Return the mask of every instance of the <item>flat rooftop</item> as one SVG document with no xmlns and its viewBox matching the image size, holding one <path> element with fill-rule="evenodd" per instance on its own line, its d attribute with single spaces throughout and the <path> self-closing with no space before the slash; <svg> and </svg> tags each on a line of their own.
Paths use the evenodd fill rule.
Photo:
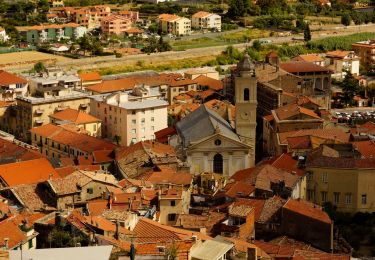
<svg viewBox="0 0 375 260">
<path fill-rule="evenodd" d="M 37 104 L 50 103 L 77 99 L 88 98 L 90 95 L 87 93 L 76 91 L 71 91 L 71 93 L 67 95 L 60 96 L 46 97 L 48 98 L 38 97 L 33 97 L 31 96 L 27 97 L 19 96 L 21 97 L 16 97 L 17 100 L 21 100 L 32 104 Z"/>
</svg>

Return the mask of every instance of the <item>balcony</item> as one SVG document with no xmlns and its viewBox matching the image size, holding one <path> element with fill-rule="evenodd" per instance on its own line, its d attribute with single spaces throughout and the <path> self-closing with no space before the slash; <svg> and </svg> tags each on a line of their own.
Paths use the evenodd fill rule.
<svg viewBox="0 0 375 260">
<path fill-rule="evenodd" d="M 35 110 L 35 114 L 38 115 L 42 115 L 44 111 L 45 110 L 40 109 L 36 109 L 38 110 Z"/>
</svg>

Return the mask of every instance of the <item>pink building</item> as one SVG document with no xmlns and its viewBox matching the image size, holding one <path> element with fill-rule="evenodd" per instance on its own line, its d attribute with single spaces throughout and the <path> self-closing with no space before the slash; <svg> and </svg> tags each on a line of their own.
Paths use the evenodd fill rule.
<svg viewBox="0 0 375 260">
<path fill-rule="evenodd" d="M 104 18 L 101 22 L 101 28 L 103 33 L 108 35 L 112 34 L 121 35 L 119 34 L 124 34 L 127 29 L 131 28 L 132 23 L 130 19 L 120 15 L 111 15 L 111 16 Z"/>
</svg>

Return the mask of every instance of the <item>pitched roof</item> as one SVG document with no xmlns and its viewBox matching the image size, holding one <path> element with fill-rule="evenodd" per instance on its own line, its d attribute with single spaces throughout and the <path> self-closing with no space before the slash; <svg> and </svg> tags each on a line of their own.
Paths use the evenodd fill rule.
<svg viewBox="0 0 375 260">
<path fill-rule="evenodd" d="M 328 215 L 322 208 L 317 205 L 303 200 L 299 200 L 289 199 L 285 204 L 282 209 L 287 209 L 294 212 L 314 219 L 320 221 L 330 224 L 332 223 L 332 221 Z"/>
<path fill-rule="evenodd" d="M 345 58 L 347 56 L 351 53 L 351 51 L 337 50 L 333 51 L 331 51 L 326 53 L 326 56 L 329 57 Z"/>
<path fill-rule="evenodd" d="M 297 61 L 314 62 L 321 62 L 325 60 L 320 56 L 317 54 L 306 54 L 304 55 L 300 55 L 292 59 L 293 61 Z"/>
<path fill-rule="evenodd" d="M 27 80 L 14 74 L 8 72 L 3 70 L 0 70 L 0 86 L 7 86 L 13 84 L 26 84 L 27 82 Z"/>
<path fill-rule="evenodd" d="M 196 142 L 212 135 L 217 131 L 217 127 L 221 133 L 229 138 L 239 141 L 238 135 L 234 131 L 234 130 L 227 121 L 222 118 L 219 114 L 205 106 L 200 106 L 198 109 L 189 114 L 184 118 L 176 124 L 176 129 L 180 137 L 183 141 L 183 145 L 186 147 L 191 143 Z"/>
<path fill-rule="evenodd" d="M 298 120 L 302 119 L 303 121 L 303 116 L 307 116 L 316 119 L 321 119 L 314 111 L 303 107 L 296 104 L 297 103 L 292 103 L 290 104 L 289 104 L 273 110 L 279 120 L 287 120 L 291 118 L 293 118 L 290 120 Z"/>
<path fill-rule="evenodd" d="M 163 143 L 167 143 L 168 141 L 168 137 L 176 134 L 177 133 L 175 127 L 168 127 L 161 130 L 155 132 L 155 137 L 157 141 Z"/>
<path fill-rule="evenodd" d="M 50 115 L 50 117 L 58 120 L 74 122 L 76 124 L 87 124 L 92 123 L 101 122 L 101 120 L 91 115 L 80 110 L 73 109 L 69 108 L 68 108 L 64 110 Z"/>
<path fill-rule="evenodd" d="M 266 163 L 267 163 L 275 167 L 286 171 L 290 173 L 295 173 L 299 175 L 300 176 L 304 176 L 304 170 L 299 168 L 298 167 L 298 161 L 293 158 L 290 153 L 284 153 L 270 160 L 263 162 Z"/>
<path fill-rule="evenodd" d="M 35 149 L 32 149 L 24 146 L 23 144 L 19 143 L 18 144 L 16 139 L 13 142 L 0 138 L 0 164 L 4 164 L 12 162 L 20 161 L 24 161 L 36 159 L 44 157 Z"/>
<path fill-rule="evenodd" d="M 330 70 L 326 68 L 315 64 L 311 62 L 299 61 L 289 61 L 291 62 L 286 62 L 279 64 L 280 68 L 290 73 L 310 72 L 325 72 L 329 73 L 331 72 Z"/>
<path fill-rule="evenodd" d="M 362 157 L 367 158 L 375 158 L 375 142 L 372 140 L 365 140 L 367 141 L 362 141 L 352 142 L 352 143 L 356 149 L 360 152 Z"/>
<path fill-rule="evenodd" d="M 159 21 L 160 20 L 171 22 L 179 19 L 182 17 L 176 16 L 178 15 L 168 14 L 160 14 L 158 17 Z"/>
<path fill-rule="evenodd" d="M 85 171 L 97 171 L 101 170 L 101 166 L 99 165 L 79 165 L 75 166 L 71 165 L 70 166 L 66 166 L 58 168 L 55 169 L 57 173 L 58 173 L 60 177 L 65 177 L 76 171 L 82 170 Z"/>
<path fill-rule="evenodd" d="M 194 79 L 200 86 L 206 86 L 210 89 L 215 91 L 219 91 L 223 89 L 223 83 L 221 80 L 217 80 L 206 76 L 204 75 L 202 75 Z"/>
<path fill-rule="evenodd" d="M 171 168 L 167 166 L 158 166 L 157 169 L 153 170 L 151 174 L 147 176 L 146 180 L 154 184 L 156 184 L 169 183 L 179 185 L 190 185 L 192 181 L 192 175 L 188 172 L 177 172 Z"/>
<path fill-rule="evenodd" d="M 190 231 L 169 226 L 163 225 L 155 221 L 145 218 L 141 218 L 138 222 L 134 229 L 136 241 L 139 243 L 143 242 L 144 243 L 151 242 L 151 243 L 156 241 L 161 242 L 168 242 L 182 240 L 187 239 L 191 239 L 194 234 L 200 239 L 205 240 L 212 238 L 199 232 L 194 232 Z"/>
<path fill-rule="evenodd" d="M 83 82 L 92 81 L 98 81 L 102 80 L 101 75 L 97 72 L 83 72 L 85 73 L 80 73 L 78 74 L 79 76 Z"/>
<path fill-rule="evenodd" d="M 204 18 L 212 14 L 208 13 L 210 12 L 200 11 L 192 15 L 193 18 Z"/>
<path fill-rule="evenodd" d="M 58 178 L 59 176 L 48 160 L 44 158 L 39 158 L 41 159 L 37 159 L 19 162 L 8 164 L 0 165 L 0 178 L 5 182 L 7 186 L 14 186 L 22 184 L 29 184 L 41 182 L 48 180 L 50 177 L 54 178 Z"/>
<path fill-rule="evenodd" d="M 227 184 L 224 189 L 226 190 L 225 195 L 232 198 L 241 197 L 247 197 L 251 195 L 255 190 L 255 186 L 253 184 L 241 182 L 242 181 L 235 181 L 237 182 Z"/>
<path fill-rule="evenodd" d="M 74 132 L 65 128 L 61 126 L 56 126 L 51 124 L 47 124 L 42 126 L 33 128 L 29 131 L 33 134 L 37 134 L 61 144 L 68 145 L 75 148 L 88 153 L 92 153 L 93 151 L 104 150 L 112 150 L 117 146 L 110 142 L 103 139 L 96 138 L 85 134 Z"/>
<path fill-rule="evenodd" d="M 34 212 L 34 211 L 51 210 L 55 210 L 53 203 L 49 196 L 44 192 L 43 187 L 37 184 L 24 184 L 20 185 L 14 186 L 10 189 L 22 206 Z"/>
</svg>

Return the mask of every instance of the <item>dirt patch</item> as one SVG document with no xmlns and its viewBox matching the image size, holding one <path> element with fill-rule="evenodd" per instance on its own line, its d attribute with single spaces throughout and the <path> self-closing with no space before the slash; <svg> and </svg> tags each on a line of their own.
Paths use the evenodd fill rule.
<svg viewBox="0 0 375 260">
<path fill-rule="evenodd" d="M 71 60 L 71 59 L 64 57 L 56 55 L 43 53 L 35 51 L 26 51 L 24 52 L 16 52 L 12 53 L 0 54 L 0 68 L 5 69 L 3 68 L 21 67 L 26 65 L 30 65 L 34 64 L 38 62 L 43 62 L 47 64 L 52 64 L 58 62 L 62 62 Z"/>
</svg>

